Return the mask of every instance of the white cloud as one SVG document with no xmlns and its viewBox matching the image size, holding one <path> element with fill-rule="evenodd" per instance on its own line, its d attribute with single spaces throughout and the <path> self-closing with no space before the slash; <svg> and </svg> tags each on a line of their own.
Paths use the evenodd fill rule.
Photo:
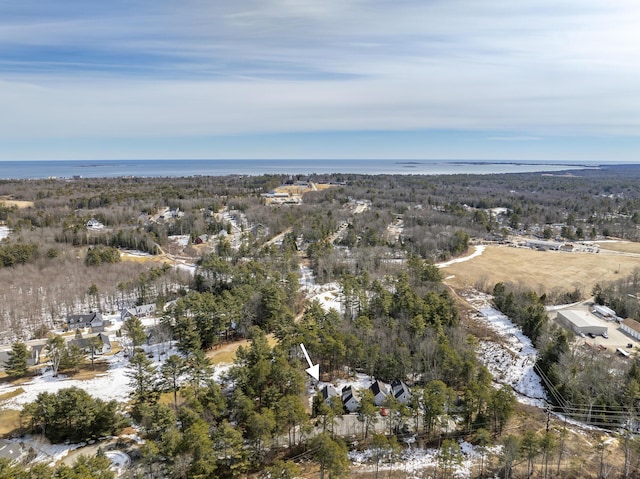
<svg viewBox="0 0 640 479">
<path fill-rule="evenodd" d="M 4 56 L 0 98 L 3 114 L 0 118 L 0 139 L 212 135 L 301 131 L 348 130 L 461 129 L 506 131 L 501 141 L 522 141 L 542 135 L 567 134 L 638 134 L 640 130 L 640 29 L 640 4 L 634 1 L 612 0 L 605 5 L 594 0 L 557 2 L 524 0 L 518 2 L 457 0 L 440 1 L 286 0 L 238 0 L 231 2 L 190 1 L 186 2 L 135 2 L 125 13 L 93 12 L 88 6 L 56 15 L 16 16 L 0 22 L 0 53 L 17 45 L 27 52 L 22 56 Z M 47 54 L 38 54 L 37 46 L 47 46 Z"/>
</svg>

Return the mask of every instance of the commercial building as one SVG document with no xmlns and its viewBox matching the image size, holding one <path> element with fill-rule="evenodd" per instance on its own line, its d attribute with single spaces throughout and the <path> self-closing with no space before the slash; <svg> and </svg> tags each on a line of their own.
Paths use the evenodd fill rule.
<svg viewBox="0 0 640 479">
<path fill-rule="evenodd" d="M 640 323 L 636 320 L 629 318 L 625 318 L 620 324 L 620 329 L 635 339 L 640 340 Z"/>
<path fill-rule="evenodd" d="M 607 335 L 608 328 L 600 323 L 597 318 L 590 313 L 585 311 L 572 309 L 563 310 L 557 312 L 557 321 L 564 326 L 578 334 L 582 334 L 586 335 L 590 334 L 595 335 Z"/>
</svg>

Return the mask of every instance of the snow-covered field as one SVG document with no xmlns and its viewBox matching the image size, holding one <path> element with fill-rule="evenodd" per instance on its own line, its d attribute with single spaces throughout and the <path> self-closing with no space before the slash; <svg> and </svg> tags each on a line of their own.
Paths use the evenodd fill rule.
<svg viewBox="0 0 640 479">
<path fill-rule="evenodd" d="M 89 380 L 78 380 L 68 379 L 62 374 L 54 378 L 50 369 L 44 373 L 19 386 L 24 392 L 6 401 L 1 405 L 10 409 L 21 409 L 24 404 L 34 401 L 41 392 L 55 393 L 61 389 L 75 386 L 83 389 L 93 396 L 106 400 L 127 401 L 130 390 L 128 384 L 129 380 L 126 376 L 127 369 L 129 362 L 121 352 L 105 358 L 109 365 L 108 371 Z M 14 391 L 19 387 L 2 383 L 0 387 L 0 395 Z"/>
</svg>

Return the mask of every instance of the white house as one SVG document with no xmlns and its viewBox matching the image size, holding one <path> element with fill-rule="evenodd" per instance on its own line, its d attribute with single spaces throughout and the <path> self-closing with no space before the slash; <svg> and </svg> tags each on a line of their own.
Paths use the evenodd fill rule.
<svg viewBox="0 0 640 479">
<path fill-rule="evenodd" d="M 625 318 L 620 324 L 620 329 L 635 339 L 640 340 L 640 323 L 636 320 L 629 318 Z"/>
<path fill-rule="evenodd" d="M 360 405 L 360 399 L 358 391 L 354 389 L 351 385 L 343 387 L 341 397 L 344 408 L 349 412 L 355 412 L 359 409 Z"/>
<path fill-rule="evenodd" d="M 340 397 L 341 395 L 338 391 L 333 385 L 330 384 L 323 387 L 320 392 L 325 403 L 329 406 L 330 406 L 331 398 L 334 397 Z"/>
<path fill-rule="evenodd" d="M 399 380 L 394 380 L 391 384 L 392 392 L 395 398 L 402 404 L 406 404 L 410 401 L 411 397 L 411 393 L 408 387 L 403 381 Z"/>
<path fill-rule="evenodd" d="M 382 406 L 387 398 L 391 393 L 391 389 L 390 385 L 376 379 L 369 388 L 373 392 L 374 398 L 374 403 L 378 406 Z"/>
</svg>

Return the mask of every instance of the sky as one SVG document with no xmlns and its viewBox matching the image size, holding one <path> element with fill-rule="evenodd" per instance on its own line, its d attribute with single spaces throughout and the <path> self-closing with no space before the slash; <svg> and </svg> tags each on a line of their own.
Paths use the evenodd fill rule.
<svg viewBox="0 0 640 479">
<path fill-rule="evenodd" d="M 636 0 L 147 0 L 19 0 L 0 0 L 0 160 L 44 159 L 237 158 L 506 159 L 640 162 L 640 3 Z"/>
</svg>

